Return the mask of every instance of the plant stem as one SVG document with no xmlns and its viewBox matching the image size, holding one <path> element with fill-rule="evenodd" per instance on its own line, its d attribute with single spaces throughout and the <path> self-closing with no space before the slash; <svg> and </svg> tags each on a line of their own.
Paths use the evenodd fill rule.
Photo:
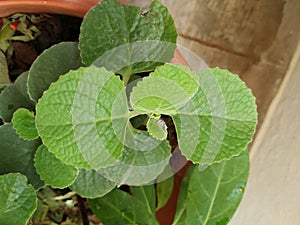
<svg viewBox="0 0 300 225">
<path fill-rule="evenodd" d="M 125 87 L 126 87 L 128 83 L 131 76 L 130 74 L 123 74 L 122 77 L 123 83 Z"/>
<path fill-rule="evenodd" d="M 82 196 L 77 195 L 78 206 L 80 211 L 83 225 L 89 225 L 89 220 L 87 214 L 86 207 L 85 207 L 83 198 L 80 197 Z"/>
</svg>

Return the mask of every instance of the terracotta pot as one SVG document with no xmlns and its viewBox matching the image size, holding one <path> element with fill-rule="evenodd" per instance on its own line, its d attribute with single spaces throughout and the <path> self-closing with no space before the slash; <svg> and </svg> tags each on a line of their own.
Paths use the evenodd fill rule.
<svg viewBox="0 0 300 225">
<path fill-rule="evenodd" d="M 27 0 L 2 0 L 0 3 L 0 18 L 8 16 L 15 13 L 42 13 L 61 14 L 83 18 L 83 17 L 90 8 L 97 4 L 100 0 Z M 169 200 L 165 206 L 157 212 L 156 216 L 158 220 L 161 225 L 170 225 L 172 224 L 176 209 L 176 205 L 181 184 L 187 169 L 190 164 L 186 164 L 174 177 L 174 189 L 172 194 Z M 177 64 L 185 65 L 188 66 L 188 64 L 179 51 L 180 50 L 176 50 L 174 57 L 171 62 Z M 117 0 L 123 4 L 122 0 Z"/>
<path fill-rule="evenodd" d="M 0 17 L 5 17 L 10 15 L 14 13 L 46 13 L 61 14 L 78 17 L 83 17 L 88 10 L 93 6 L 99 2 L 99 0 L 2 0 L 0 3 Z M 123 4 L 122 0 L 118 0 Z"/>
</svg>

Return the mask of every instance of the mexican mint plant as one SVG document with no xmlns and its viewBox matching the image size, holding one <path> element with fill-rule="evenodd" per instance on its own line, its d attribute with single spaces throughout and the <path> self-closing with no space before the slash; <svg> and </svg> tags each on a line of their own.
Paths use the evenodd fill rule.
<svg viewBox="0 0 300 225">
<path fill-rule="evenodd" d="M 118 224 L 158 224 L 155 215 L 156 211 L 165 205 L 172 191 L 173 175 L 177 168 L 185 165 L 177 165 L 178 151 L 192 163 L 182 184 L 173 225 L 227 224 L 234 213 L 242 197 L 248 176 L 249 164 L 247 146 L 252 139 L 257 121 L 255 100 L 251 92 L 239 78 L 228 71 L 217 68 L 209 68 L 195 72 L 186 67 L 169 63 L 174 56 L 177 35 L 173 20 L 165 7 L 156 0 L 147 8 L 143 9 L 132 6 L 123 6 L 115 0 L 104 0 L 89 11 L 82 22 L 79 43 L 65 42 L 53 46 L 41 54 L 32 65 L 29 71 L 21 75 L 14 83 L 3 90 L 0 95 L 0 114 L 4 123 L 0 128 L 0 173 L 0 224 L 15 225 L 27 224 L 36 208 L 36 192 L 47 184 L 54 188 L 68 188 L 87 199 L 92 210 L 105 225 Z M 127 193 L 118 188 L 123 185 L 130 186 Z M 174 135 L 177 142 L 169 142 Z"/>
</svg>

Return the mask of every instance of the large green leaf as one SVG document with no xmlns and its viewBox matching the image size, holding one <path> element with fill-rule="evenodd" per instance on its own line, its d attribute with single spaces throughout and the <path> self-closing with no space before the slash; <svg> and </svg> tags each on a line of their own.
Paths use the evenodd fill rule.
<svg viewBox="0 0 300 225">
<path fill-rule="evenodd" d="M 29 111 L 29 110 L 23 108 L 19 108 L 18 110 L 14 112 L 12 120 L 13 125 L 16 130 L 16 133 L 22 138 L 26 140 L 33 140 L 38 138 L 39 136 L 35 126 L 35 120 L 34 113 Z"/>
<path fill-rule="evenodd" d="M 136 187 L 132 188 L 131 187 L 132 195 L 129 194 L 120 190 L 116 189 L 111 192 L 103 197 L 95 199 L 88 200 L 90 206 L 92 210 L 103 223 L 105 225 L 116 224 L 137 225 L 158 225 L 155 216 L 155 197 L 154 186 L 153 185 L 149 186 Z"/>
<path fill-rule="evenodd" d="M 127 104 L 127 99 L 124 86 L 118 77 L 104 69 L 91 66 L 73 71 L 62 77 L 47 90 L 37 105 L 36 125 L 43 142 L 48 148 L 52 152 L 59 158 L 67 163 L 80 168 L 92 168 L 96 170 L 102 168 L 106 168 L 99 171 L 106 178 L 118 184 L 130 184 L 138 185 L 147 183 L 155 179 L 163 170 L 168 163 L 170 156 L 170 147 L 167 142 L 158 140 L 149 135 L 147 132 L 139 131 L 131 127 L 129 120 L 129 110 Z"/>
<path fill-rule="evenodd" d="M 77 177 L 78 173 L 77 169 L 69 165 L 64 164 L 63 162 L 55 157 L 55 155 L 48 151 L 48 150 L 45 145 L 41 145 L 37 150 L 34 160 L 35 162 L 35 166 L 40 177 L 44 180 L 46 184 L 50 185 L 55 188 L 64 188 L 70 185 L 74 182 Z"/>
<path fill-rule="evenodd" d="M 116 187 L 116 184 L 108 180 L 99 174 L 97 171 L 93 170 L 89 170 L 79 169 L 79 174 L 75 181 L 70 187 L 70 189 L 74 191 L 83 197 L 90 198 L 96 198 L 104 196 L 106 194 Z"/>
<path fill-rule="evenodd" d="M 255 100 L 251 92 L 239 78 L 238 76 L 226 71 L 218 68 L 205 70 L 195 75 L 182 66 L 167 64 L 158 69 L 148 77 L 138 84 L 133 90 L 130 101 L 133 108 L 137 113 L 147 114 L 151 113 L 166 114 L 171 116 L 175 125 L 177 133 L 179 146 L 183 154 L 189 159 L 196 163 L 200 163 L 204 169 L 207 165 L 227 159 L 241 153 L 252 139 L 257 121 L 257 116 Z"/>
<path fill-rule="evenodd" d="M 28 95 L 27 91 L 27 87 L 26 83 L 27 83 L 28 74 L 29 73 L 25 72 L 17 78 L 17 79 L 13 85 L 7 87 L 1 92 L 0 97 L 0 117 L 6 122 L 10 122 L 12 118 L 14 112 L 19 108 L 26 108 L 33 112 L 35 104 L 35 103 L 31 101 Z"/>
<path fill-rule="evenodd" d="M 0 176 L 0 224 L 11 225 L 26 225 L 31 216 L 36 208 L 37 204 L 37 199 L 35 191 L 32 186 L 27 184 L 27 180 L 25 176 L 17 173 L 8 174 Z"/>
<path fill-rule="evenodd" d="M 63 42 L 58 44 L 51 47 L 43 52 L 34 62 L 29 70 L 28 85 L 30 97 L 37 102 L 40 97 L 42 96 L 44 91 L 48 89 L 51 83 L 56 81 L 59 77 L 59 76 L 64 74 L 73 69 L 77 69 L 82 65 L 80 55 L 78 48 L 78 43 L 74 42 Z"/>
<path fill-rule="evenodd" d="M 186 201 L 186 224 L 193 225 L 214 225 L 219 224 L 226 225 L 230 220 L 237 208 L 242 198 L 247 180 L 249 171 L 249 161 L 248 152 L 246 149 L 240 156 L 232 158 L 231 160 L 225 161 L 212 165 L 205 170 L 200 172 L 198 168 L 195 168 L 188 184 L 188 193 Z M 180 208 L 176 210 L 182 210 Z"/>
<path fill-rule="evenodd" d="M 126 138 L 124 144 L 125 144 L 122 156 L 115 164 L 109 167 L 99 170 L 98 172 L 108 179 L 118 184 L 136 185 L 134 186 L 149 184 L 147 183 L 151 182 L 156 179 L 158 175 L 162 173 L 164 169 L 168 164 L 171 156 L 171 148 L 167 141 L 159 141 L 148 134 L 148 133 L 136 130 L 132 131 L 132 135 L 130 131 L 126 133 Z"/>
<path fill-rule="evenodd" d="M 35 168 L 33 159 L 37 148 L 41 143 L 40 140 L 27 141 L 19 137 L 16 133 L 12 125 L 13 124 L 5 124 L 0 127 L 0 174 L 4 174 L 12 172 L 19 172 L 25 175 L 28 179 L 30 184 L 31 184 L 37 189 L 43 186 L 44 183 L 36 172 L 36 168 Z"/>
<path fill-rule="evenodd" d="M 1 50 L 0 53 L 0 84 L 7 84 L 11 83 L 9 76 L 9 73 L 6 59 L 5 55 Z"/>
<path fill-rule="evenodd" d="M 123 6 L 115 0 L 104 0 L 88 12 L 83 21 L 81 28 L 79 47 L 80 47 L 83 62 L 89 65 L 94 63 L 98 66 L 103 66 L 110 70 L 118 72 L 123 75 L 129 75 L 140 72 L 154 70 L 156 66 L 169 61 L 173 58 L 177 35 L 173 20 L 167 9 L 157 0 L 153 1 L 148 10 L 144 11 L 137 7 L 131 6 Z"/>
<path fill-rule="evenodd" d="M 92 168 L 97 169 L 110 165 L 117 161 L 121 154 L 123 146 L 112 126 L 114 119 L 119 126 L 117 129 L 122 129 L 123 124 L 127 124 L 128 120 L 127 115 L 128 111 L 126 102 L 123 98 L 123 103 L 117 105 L 119 115 L 112 115 L 112 108 L 115 100 L 119 98 L 119 94 L 126 99 L 122 83 L 118 77 L 102 68 L 97 68 L 93 66 L 86 68 L 81 68 L 76 71 L 70 71 L 67 75 L 63 76 L 48 89 L 38 103 L 36 109 L 36 125 L 43 142 L 51 152 L 55 154 L 58 158 L 67 163 L 76 167 L 88 169 Z"/>
</svg>

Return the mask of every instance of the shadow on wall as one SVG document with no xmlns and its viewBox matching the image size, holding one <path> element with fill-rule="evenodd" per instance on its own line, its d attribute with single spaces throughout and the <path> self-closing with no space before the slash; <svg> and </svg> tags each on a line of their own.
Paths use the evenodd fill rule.
<svg viewBox="0 0 300 225">
<path fill-rule="evenodd" d="M 299 15 L 300 9 L 300 0 L 263 0 L 259 1 L 247 0 L 242 1 L 238 0 L 217 0 L 213 1 L 201 0 L 161 0 L 169 9 L 175 18 L 176 25 L 179 33 L 178 43 L 190 49 L 204 59 L 205 62 L 211 67 L 220 67 L 231 71 L 240 75 L 240 76 L 253 91 L 257 99 L 259 115 L 259 127 L 263 119 L 270 103 L 279 87 L 287 69 L 300 37 L 300 28 L 299 30 L 300 19 Z"/>
</svg>

